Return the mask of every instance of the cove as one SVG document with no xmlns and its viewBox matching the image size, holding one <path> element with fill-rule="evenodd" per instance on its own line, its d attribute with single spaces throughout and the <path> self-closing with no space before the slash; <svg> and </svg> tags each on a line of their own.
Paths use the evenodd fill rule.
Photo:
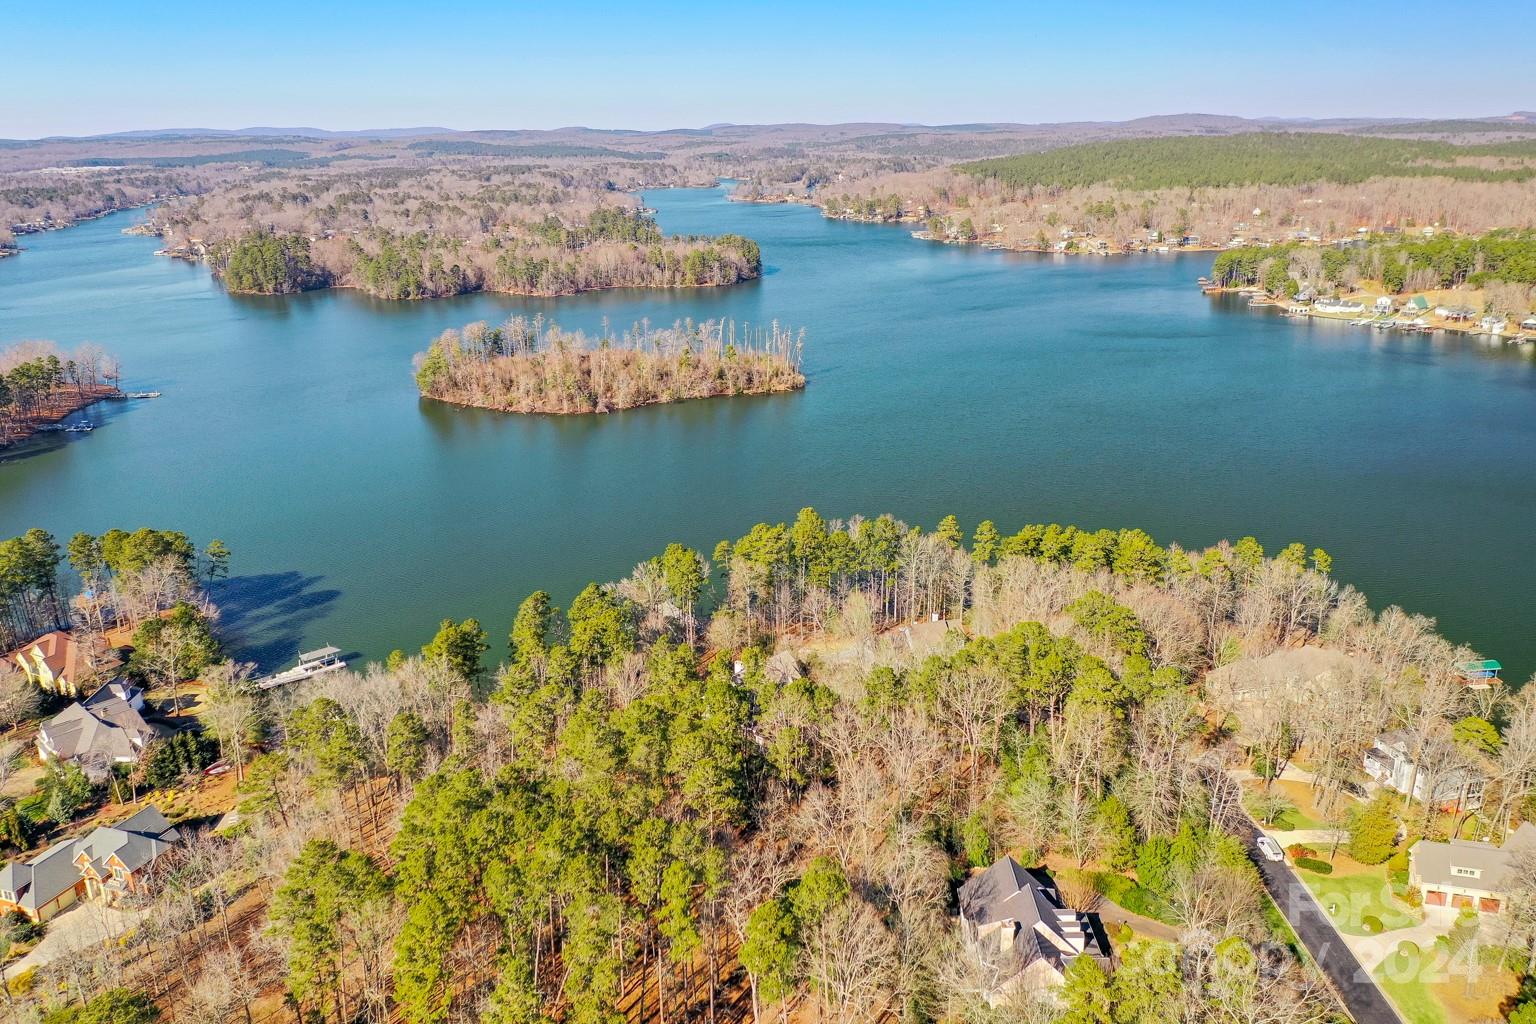
<svg viewBox="0 0 1536 1024">
<path fill-rule="evenodd" d="M 1372 599 L 1438 617 L 1446 634 L 1504 662 L 1516 682 L 1536 671 L 1536 558 L 1528 539 L 1536 496 L 1536 360 L 1473 340 L 1380 334 L 1322 322 L 1295 323 L 1197 292 L 1211 255 L 1098 258 L 1009 254 L 915 242 L 904 229 L 828 221 L 807 207 L 730 204 L 720 188 L 648 192 L 643 199 L 669 233 L 745 233 L 763 245 L 764 279 L 720 290 L 606 292 L 546 301 L 488 294 L 403 304 L 334 291 L 273 298 L 231 297 L 200 267 L 152 256 L 159 240 L 120 234 L 143 213 L 125 213 L 24 240 L 26 252 L 0 262 L 0 347 L 25 338 L 97 342 L 121 358 L 128 386 L 163 390 L 159 400 L 96 406 L 93 434 L 60 436 L 0 463 L 0 537 L 40 525 L 58 536 L 153 524 L 230 545 L 235 577 L 217 590 L 236 651 L 269 669 L 325 642 L 372 659 L 425 642 L 441 617 L 477 617 L 500 645 L 519 600 L 538 587 L 566 602 L 586 581 L 617 578 L 674 539 L 701 548 L 812 504 L 827 517 L 887 511 L 928 527 L 952 511 L 968 532 L 984 517 L 1007 533 L 1032 520 L 1142 529 L 1192 547 L 1252 532 L 1270 551 L 1296 538 L 1332 552 L 1336 574 Z M 647 407 L 602 417 L 523 417 L 435 405 L 416 397 L 409 359 L 444 327 L 534 313 L 586 331 L 718 317 L 807 328 L 804 393 Z"/>
</svg>

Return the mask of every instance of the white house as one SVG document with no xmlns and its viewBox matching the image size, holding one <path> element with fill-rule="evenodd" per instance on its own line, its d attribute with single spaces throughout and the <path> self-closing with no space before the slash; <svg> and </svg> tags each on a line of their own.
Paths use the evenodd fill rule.
<svg viewBox="0 0 1536 1024">
<path fill-rule="evenodd" d="M 1482 777 L 1468 770 L 1453 767 L 1442 771 L 1415 770 L 1411 739 L 1402 730 L 1377 736 L 1374 745 L 1363 754 L 1363 766 L 1367 775 L 1384 788 L 1407 794 L 1411 785 L 1413 798 L 1422 802 L 1427 799 L 1440 806 L 1474 810 L 1482 806 L 1484 782 Z"/>
</svg>

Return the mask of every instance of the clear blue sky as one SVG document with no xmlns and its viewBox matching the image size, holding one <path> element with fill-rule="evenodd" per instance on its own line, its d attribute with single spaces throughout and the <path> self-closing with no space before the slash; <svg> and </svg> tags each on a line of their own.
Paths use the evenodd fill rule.
<svg viewBox="0 0 1536 1024">
<path fill-rule="evenodd" d="M 0 138 L 173 127 L 311 126 L 338 129 L 432 125 L 462 128 L 589 126 L 653 129 L 723 122 L 883 120 L 931 123 L 1108 119 L 1193 111 L 1251 116 L 1466 116 L 1536 108 L 1536 63 L 1530 59 L 1530 0 L 1486 0 L 1466 6 L 1376 0 L 1268 5 L 1139 2 L 961 3 L 947 6 L 861 0 L 768 3 L 566 2 L 558 4 L 410 2 L 125 3 L 95 0 L 64 4 L 0 2 L 5 72 L 0 102 Z"/>
</svg>

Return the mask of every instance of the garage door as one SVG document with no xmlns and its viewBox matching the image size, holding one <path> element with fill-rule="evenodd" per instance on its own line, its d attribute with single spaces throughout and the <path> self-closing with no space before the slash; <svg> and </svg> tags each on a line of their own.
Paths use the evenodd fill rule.
<svg viewBox="0 0 1536 1024">
<path fill-rule="evenodd" d="M 1444 892 L 1435 890 L 1426 890 L 1424 898 L 1427 905 L 1444 907 L 1446 904 L 1446 895 Z"/>
</svg>

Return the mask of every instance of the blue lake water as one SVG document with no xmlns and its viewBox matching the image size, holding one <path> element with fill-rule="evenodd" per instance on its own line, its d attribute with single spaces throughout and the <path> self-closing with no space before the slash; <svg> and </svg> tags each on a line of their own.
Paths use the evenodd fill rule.
<svg viewBox="0 0 1536 1024">
<path fill-rule="evenodd" d="M 1372 598 L 1438 617 L 1447 634 L 1505 662 L 1520 680 L 1536 668 L 1536 557 L 1529 539 L 1536 498 L 1536 362 L 1530 353 L 1467 340 L 1375 333 L 1330 323 L 1298 324 L 1197 292 L 1210 255 L 1099 258 L 1006 254 L 913 241 L 904 229 L 826 221 L 808 207 L 731 204 L 719 189 L 648 192 L 664 230 L 683 233 L 743 232 L 761 242 L 767 271 L 762 281 L 719 290 L 609 292 L 547 301 L 486 294 L 418 303 L 389 303 L 342 291 L 269 298 L 227 296 L 204 268 L 153 256 L 157 239 L 122 235 L 134 212 L 23 240 L 27 251 L 0 263 L 0 346 L 26 338 L 97 342 L 121 358 L 126 386 L 163 390 L 162 399 L 97 407 L 93 434 L 62 437 L 0 464 L 0 537 L 39 525 L 58 535 L 153 524 L 229 544 L 236 578 L 219 595 L 239 649 L 269 666 L 291 660 L 298 647 L 331 643 L 372 658 L 426 641 L 439 618 L 477 616 L 500 644 L 520 598 L 541 587 L 565 601 L 586 581 L 617 578 L 674 539 L 702 548 L 811 504 L 830 517 L 887 511 L 927 527 L 952 511 L 967 529 L 990 517 L 1006 532 L 1032 520 L 1142 529 L 1190 547 L 1252 532 L 1270 549 L 1299 538 L 1333 553 L 1336 573 Z M 520 417 L 423 403 L 414 391 L 410 357 L 447 326 L 539 311 L 572 329 L 725 317 L 806 327 L 808 387 L 802 394 L 689 403 L 585 418 Z"/>
</svg>

